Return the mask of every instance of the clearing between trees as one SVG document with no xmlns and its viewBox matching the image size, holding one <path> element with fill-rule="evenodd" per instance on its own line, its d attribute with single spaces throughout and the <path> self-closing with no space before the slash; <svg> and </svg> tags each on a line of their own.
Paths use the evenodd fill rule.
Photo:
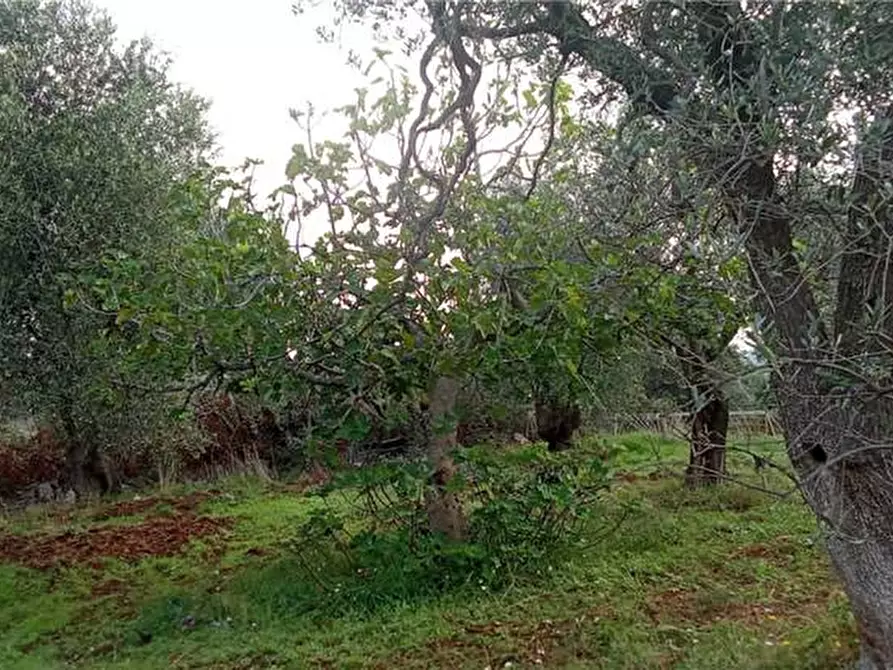
<svg viewBox="0 0 893 670">
<path fill-rule="evenodd" d="M 577 454 L 595 455 L 609 443 L 619 450 L 610 486 L 599 493 L 597 507 L 573 543 L 542 557 L 539 567 L 507 576 L 462 570 L 463 562 L 437 565 L 437 573 L 459 576 L 433 585 L 422 554 L 411 555 L 399 541 L 388 545 L 380 534 L 369 548 L 352 544 L 353 563 L 311 552 L 313 517 L 333 508 L 342 514 L 354 538 L 369 516 L 350 507 L 362 497 L 328 492 L 321 486 L 234 478 L 209 487 L 125 496 L 93 506 L 42 506 L 0 516 L 0 668 L 103 668 L 534 668 L 843 668 L 858 657 L 858 634 L 844 594 L 832 577 L 813 515 L 796 495 L 778 498 L 748 487 L 781 489 L 783 476 L 755 471 L 752 456 L 729 453 L 729 474 L 743 483 L 691 490 L 682 485 L 689 445 L 645 434 L 583 439 Z M 782 456 L 782 444 L 757 438 L 747 448 L 770 459 Z M 511 446 L 505 452 L 541 447 Z M 464 582 L 462 574 L 482 575 Z"/>
</svg>

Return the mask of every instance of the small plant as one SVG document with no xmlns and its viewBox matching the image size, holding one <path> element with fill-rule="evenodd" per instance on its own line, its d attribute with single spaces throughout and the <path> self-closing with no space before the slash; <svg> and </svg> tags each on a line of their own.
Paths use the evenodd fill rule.
<svg viewBox="0 0 893 670">
<path fill-rule="evenodd" d="M 470 540 L 482 548 L 487 558 L 485 581 L 496 587 L 522 573 L 538 573 L 547 559 L 557 558 L 561 550 L 579 541 L 587 521 L 597 513 L 599 495 L 608 487 L 611 471 L 602 458 L 586 458 L 575 452 L 552 453 L 539 446 L 534 446 L 503 452 L 483 449 L 469 450 L 463 459 L 476 503 L 470 515 Z"/>
</svg>

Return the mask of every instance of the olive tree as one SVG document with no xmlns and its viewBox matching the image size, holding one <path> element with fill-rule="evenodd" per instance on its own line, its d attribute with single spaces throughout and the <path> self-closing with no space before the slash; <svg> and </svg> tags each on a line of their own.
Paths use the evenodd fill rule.
<svg viewBox="0 0 893 670">
<path fill-rule="evenodd" d="M 13 0 L 0 4 L 0 186 L 0 360 L 1 383 L 26 404 L 32 414 L 48 421 L 60 430 L 68 451 L 68 475 L 72 488 L 86 490 L 99 469 L 97 447 L 102 426 L 103 383 L 98 383 L 111 364 L 99 338 L 116 317 L 102 311 L 66 310 L 78 297 L 69 291 L 72 277 L 95 274 L 103 254 L 142 250 L 165 238 L 171 217 L 167 198 L 172 185 L 189 175 L 210 152 L 212 140 L 204 119 L 205 102 L 168 79 L 168 62 L 145 41 L 121 47 L 116 44 L 115 29 L 108 17 L 79 0 Z"/>
</svg>

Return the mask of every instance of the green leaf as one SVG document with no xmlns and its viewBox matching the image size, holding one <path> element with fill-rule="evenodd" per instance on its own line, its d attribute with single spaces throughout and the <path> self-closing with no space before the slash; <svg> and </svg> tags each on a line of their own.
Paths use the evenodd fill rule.
<svg viewBox="0 0 893 670">
<path fill-rule="evenodd" d="M 121 308 L 118 312 L 115 319 L 115 323 L 119 326 L 129 321 L 135 314 L 135 310 L 128 308 Z"/>
<path fill-rule="evenodd" d="M 63 305 L 66 309 L 74 306 L 79 300 L 77 292 L 73 289 L 69 288 L 70 289 L 66 289 L 63 295 Z"/>
<path fill-rule="evenodd" d="M 292 148 L 293 154 L 287 164 L 285 172 L 288 179 L 293 180 L 305 171 L 309 161 L 309 157 L 303 145 L 295 144 Z"/>
</svg>

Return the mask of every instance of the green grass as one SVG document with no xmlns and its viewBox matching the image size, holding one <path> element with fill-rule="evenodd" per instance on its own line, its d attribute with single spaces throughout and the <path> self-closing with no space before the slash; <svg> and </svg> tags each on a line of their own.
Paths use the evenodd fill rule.
<svg viewBox="0 0 893 670">
<path fill-rule="evenodd" d="M 177 556 L 40 571 L 0 563 L 0 668 L 154 669 L 159 668 L 454 668 L 541 667 L 626 669 L 843 668 L 855 660 L 855 627 L 843 596 L 831 577 L 812 516 L 796 496 L 778 498 L 732 483 L 715 490 L 685 491 L 677 475 L 686 457 L 686 445 L 645 434 L 588 440 L 585 449 L 619 446 L 618 477 L 592 530 L 617 523 L 614 532 L 596 537 L 555 563 L 495 594 L 472 583 L 437 597 L 390 599 L 375 610 L 337 612 L 322 601 L 282 542 L 322 502 L 279 485 L 240 480 L 214 486 L 226 493 L 201 503 L 199 513 L 235 518 L 226 539 L 195 542 Z M 46 510 L 0 520 L 0 531 L 21 533 L 138 522 L 146 515 L 90 522 L 91 509 L 62 516 Z M 782 489 L 787 484 L 780 474 L 755 474 L 748 455 L 730 454 L 731 473 L 752 486 Z M 768 441 L 747 447 L 784 462 L 778 443 Z"/>
</svg>

